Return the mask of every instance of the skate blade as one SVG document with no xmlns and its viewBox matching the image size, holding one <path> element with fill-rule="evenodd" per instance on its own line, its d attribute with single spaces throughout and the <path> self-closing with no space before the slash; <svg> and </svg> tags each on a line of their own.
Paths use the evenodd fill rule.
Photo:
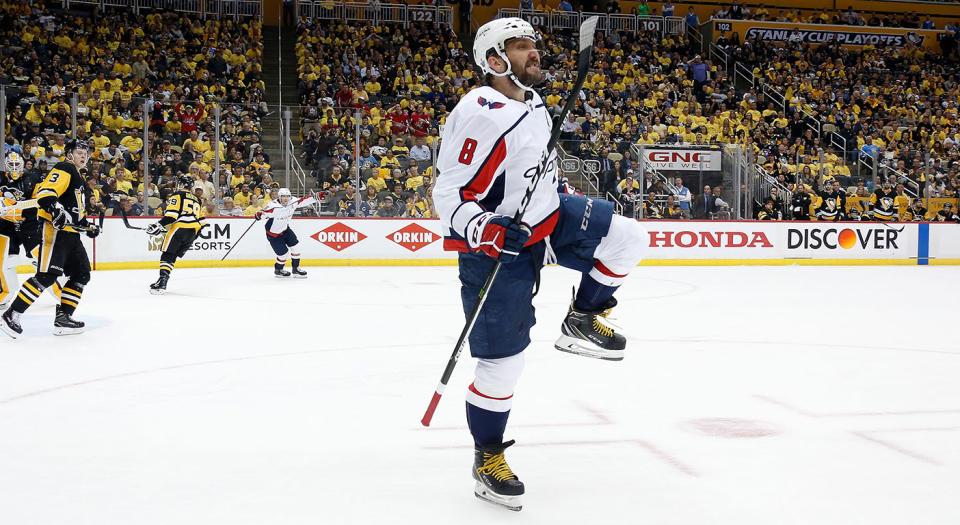
<svg viewBox="0 0 960 525">
<path fill-rule="evenodd" d="M 0 331 L 2 331 L 10 337 L 15 340 L 21 335 L 12 329 L 7 326 L 3 321 L 0 321 Z"/>
<path fill-rule="evenodd" d="M 281 279 L 285 279 L 291 277 L 288 275 L 281 275 L 275 274 L 275 277 Z"/>
<path fill-rule="evenodd" d="M 85 327 L 81 328 L 55 327 L 53 329 L 53 335 L 57 336 L 74 335 L 82 333 L 85 331 Z"/>
<path fill-rule="evenodd" d="M 555 343 L 555 348 L 560 351 L 582 356 L 598 359 L 612 361 L 621 361 L 624 357 L 624 350 L 615 350 L 603 349 L 584 340 L 564 335 L 561 335 Z"/>
<path fill-rule="evenodd" d="M 160 289 L 152 289 L 152 288 L 149 290 L 151 295 L 164 295 L 165 291 L 166 290 Z"/>
<path fill-rule="evenodd" d="M 512 511 L 520 511 L 522 508 L 522 496 L 510 496 L 500 495 L 492 492 L 484 485 L 480 482 L 476 482 L 474 494 L 477 498 L 490 503 L 504 507 Z"/>
<path fill-rule="evenodd" d="M 295 274 L 294 273 L 293 278 L 298 279 L 306 279 L 307 277 L 307 275 L 299 275 Z"/>
</svg>

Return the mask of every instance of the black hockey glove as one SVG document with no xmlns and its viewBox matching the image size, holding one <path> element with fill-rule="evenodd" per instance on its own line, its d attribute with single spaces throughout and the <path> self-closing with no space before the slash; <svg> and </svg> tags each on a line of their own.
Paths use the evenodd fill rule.
<svg viewBox="0 0 960 525">
<path fill-rule="evenodd" d="M 86 231 L 86 235 L 90 238 L 96 238 L 101 232 L 101 228 L 96 225 L 90 225 Z"/>
<path fill-rule="evenodd" d="M 56 206 L 47 211 L 51 214 L 51 222 L 55 229 L 60 230 L 64 229 L 67 225 L 69 221 L 69 217 L 66 211 L 62 207 Z"/>
<path fill-rule="evenodd" d="M 149 235 L 153 236 L 162 234 L 166 231 L 164 227 L 159 223 L 153 223 L 148 226 L 145 231 Z"/>
</svg>

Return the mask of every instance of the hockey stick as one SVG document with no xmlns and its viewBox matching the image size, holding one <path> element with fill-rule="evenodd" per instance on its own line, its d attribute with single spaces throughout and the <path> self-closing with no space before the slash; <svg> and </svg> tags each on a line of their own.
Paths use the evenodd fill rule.
<svg viewBox="0 0 960 525">
<path fill-rule="evenodd" d="M 19 201 L 11 205 L 6 206 L 0 205 L 0 215 L 16 211 L 20 211 L 28 209 L 36 208 L 38 205 L 36 199 L 28 199 L 30 200 Z"/>
<path fill-rule="evenodd" d="M 535 190 L 540 181 L 546 176 L 550 157 L 558 141 L 564 119 L 574 106 L 586 77 L 590 64 L 593 47 L 593 41 L 598 18 L 594 16 L 584 21 L 580 26 L 579 37 L 579 51 L 576 81 L 560 113 L 554 121 L 550 138 L 542 155 L 535 174 L 528 187 L 513 220 L 515 224 L 520 224 Z M 453 351 L 421 422 L 423 426 L 429 426 L 439 402 L 467 340 L 478 318 L 480 311 L 501 268 L 502 264 L 498 259 L 494 264 L 483 285 Z"/>
<path fill-rule="evenodd" d="M 121 206 L 119 209 L 120 215 L 124 224 L 128 229 L 139 230 L 145 230 L 145 228 L 135 226 L 131 225 L 125 212 Z"/>
<path fill-rule="evenodd" d="M 242 239 L 259 220 L 255 218 L 248 227 L 243 233 L 231 247 L 221 260 L 221 261 L 225 260 Z"/>
</svg>

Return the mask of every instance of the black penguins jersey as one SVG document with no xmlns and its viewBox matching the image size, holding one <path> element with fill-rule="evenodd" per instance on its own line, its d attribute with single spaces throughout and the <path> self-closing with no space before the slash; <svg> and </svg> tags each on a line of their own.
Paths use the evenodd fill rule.
<svg viewBox="0 0 960 525">
<path fill-rule="evenodd" d="M 85 218 L 86 200 L 86 185 L 84 179 L 75 165 L 70 162 L 64 161 L 56 164 L 39 184 L 35 188 L 33 197 L 37 199 L 38 203 L 37 215 L 41 220 L 52 221 L 51 210 L 58 204 L 67 212 L 70 224 L 79 224 Z M 78 232 L 68 225 L 62 231 Z"/>
<path fill-rule="evenodd" d="M 187 228 L 199 231 L 205 224 L 202 210 L 202 206 L 198 198 L 192 193 L 185 191 L 178 191 L 169 197 L 167 201 L 164 214 L 159 223 L 165 227 L 173 224 L 177 228 Z"/>
<path fill-rule="evenodd" d="M 35 188 L 41 180 L 39 173 L 35 172 L 28 172 L 23 174 L 16 180 L 10 180 L 9 176 L 6 172 L 0 175 L 0 193 L 7 199 L 17 201 L 23 201 L 32 199 L 34 194 Z M 23 209 L 18 212 L 18 218 L 17 222 L 34 223 L 37 217 L 37 211 L 35 206 Z"/>
<path fill-rule="evenodd" d="M 822 201 L 816 212 L 816 216 L 819 220 L 828 221 L 840 221 L 839 195 L 836 191 L 821 191 L 818 194 Z"/>
<path fill-rule="evenodd" d="M 911 221 L 925 221 L 928 210 L 922 206 L 918 208 L 910 206 L 905 212 L 904 220 Z"/>
<path fill-rule="evenodd" d="M 895 206 L 896 193 L 892 190 L 886 191 L 882 188 L 875 191 L 871 199 L 871 203 L 873 207 L 873 214 L 875 219 L 885 221 L 897 220 L 897 210 Z"/>
</svg>

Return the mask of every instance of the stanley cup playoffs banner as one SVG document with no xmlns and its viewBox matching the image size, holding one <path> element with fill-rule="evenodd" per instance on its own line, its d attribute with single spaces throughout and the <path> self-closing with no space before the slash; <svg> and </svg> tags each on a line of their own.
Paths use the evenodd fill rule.
<svg viewBox="0 0 960 525">
<path fill-rule="evenodd" d="M 844 46 L 883 46 L 906 47 L 912 45 L 928 48 L 938 49 L 940 37 L 945 31 L 898 28 L 811 24 L 803 24 L 757 21 L 725 20 L 714 20 L 713 35 L 715 40 L 724 32 L 729 36 L 735 32 L 739 34 L 741 41 L 753 40 L 758 37 L 765 41 L 784 42 L 790 41 L 792 36 L 800 39 L 803 43 L 816 45 L 837 42 Z"/>
</svg>

